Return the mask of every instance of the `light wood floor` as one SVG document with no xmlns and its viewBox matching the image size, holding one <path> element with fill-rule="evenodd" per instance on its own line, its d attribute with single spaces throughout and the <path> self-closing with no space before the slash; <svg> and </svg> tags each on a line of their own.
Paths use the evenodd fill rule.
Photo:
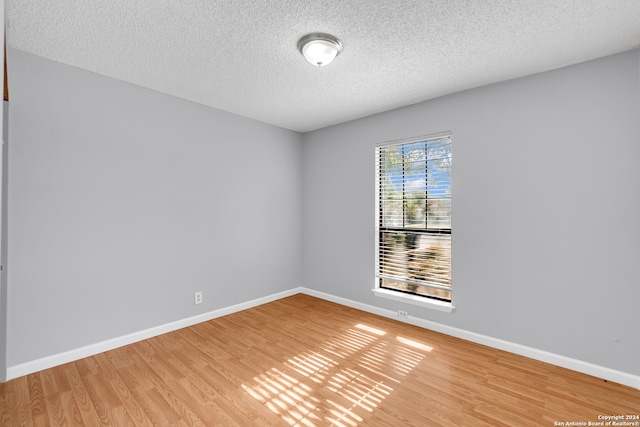
<svg viewBox="0 0 640 427">
<path fill-rule="evenodd" d="M 566 421 L 598 422 L 598 415 L 640 414 L 640 391 L 624 386 L 429 331 L 301 294 L 11 381 L 0 385 L 0 426 L 148 426 L 404 426 L 553 426 Z"/>
</svg>

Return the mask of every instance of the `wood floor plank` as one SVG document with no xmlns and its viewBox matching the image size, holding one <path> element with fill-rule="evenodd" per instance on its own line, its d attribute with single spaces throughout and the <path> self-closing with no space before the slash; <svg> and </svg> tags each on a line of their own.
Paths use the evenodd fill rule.
<svg viewBox="0 0 640 427">
<path fill-rule="evenodd" d="M 552 426 L 559 421 L 596 421 L 599 414 L 640 414 L 640 391 L 516 355 L 458 339 L 304 295 L 296 295 L 227 316 L 0 384 L 0 426 L 242 426 L 350 426 Z"/>
<path fill-rule="evenodd" d="M 68 379 L 71 391 L 83 422 L 77 425 L 100 425 L 100 419 L 99 419 L 91 401 L 89 394 L 85 388 L 78 370 L 75 364 L 68 364 L 65 371 Z"/>
<path fill-rule="evenodd" d="M 27 384 L 29 397 L 28 402 L 28 411 L 32 418 L 46 415 L 47 410 L 44 395 L 44 391 L 39 373 L 35 373 L 26 377 Z M 20 378 L 13 381 L 19 381 L 23 379 Z"/>
<path fill-rule="evenodd" d="M 71 420 L 67 420 L 65 417 L 64 409 L 62 401 L 62 394 L 54 394 L 46 397 L 46 403 L 47 413 L 49 424 L 53 427 L 57 427 L 69 424 Z"/>
<path fill-rule="evenodd" d="M 0 426 L 4 427 L 5 426 L 10 426 L 21 425 L 12 419 L 12 415 L 10 411 L 10 403 L 8 402 L 6 397 L 2 397 L 4 398 L 0 398 Z"/>
<path fill-rule="evenodd" d="M 5 425 L 26 425 L 33 424 L 33 413 L 29 410 L 30 398 L 27 378 L 23 377 L 16 380 L 5 387 L 2 395 L 0 395 L 0 404 L 7 407 L 2 410 L 2 415 Z M 46 417 L 46 410 L 42 410 L 41 416 Z M 44 405 L 43 400 L 39 401 Z"/>
<path fill-rule="evenodd" d="M 147 393 L 147 390 L 142 390 L 135 388 L 137 389 L 130 389 L 131 396 L 135 399 L 136 403 L 144 415 L 144 418 L 148 420 L 151 425 L 155 426 L 170 425 L 170 423 L 164 413 L 156 411 L 156 407 L 150 399 Z"/>
</svg>

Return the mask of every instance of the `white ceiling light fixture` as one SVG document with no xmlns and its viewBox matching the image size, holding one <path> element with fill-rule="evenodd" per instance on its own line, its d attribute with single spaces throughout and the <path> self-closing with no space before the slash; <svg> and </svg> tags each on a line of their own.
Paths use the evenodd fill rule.
<svg viewBox="0 0 640 427">
<path fill-rule="evenodd" d="M 330 64 L 341 51 L 342 49 L 342 44 L 340 40 L 330 34 L 322 33 L 311 33 L 301 38 L 298 43 L 298 48 L 299 50 L 308 62 L 316 66 L 324 66 Z"/>
</svg>

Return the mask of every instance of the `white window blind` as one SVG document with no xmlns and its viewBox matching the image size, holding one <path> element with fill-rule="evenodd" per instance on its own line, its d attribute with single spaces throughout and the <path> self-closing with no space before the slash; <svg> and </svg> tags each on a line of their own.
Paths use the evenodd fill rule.
<svg viewBox="0 0 640 427">
<path fill-rule="evenodd" d="M 377 206 L 376 237 L 376 273 L 379 288 L 388 289 L 451 302 L 451 172 L 452 154 L 450 133 L 406 142 L 380 145 L 376 148 L 376 184 Z"/>
</svg>

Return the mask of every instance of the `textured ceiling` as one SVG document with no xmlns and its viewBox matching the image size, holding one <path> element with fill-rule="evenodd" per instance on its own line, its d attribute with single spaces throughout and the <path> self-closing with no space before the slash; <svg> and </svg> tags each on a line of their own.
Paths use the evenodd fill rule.
<svg viewBox="0 0 640 427">
<path fill-rule="evenodd" d="M 7 40 L 9 47 L 289 129 L 304 132 L 470 88 L 556 68 L 640 47 L 640 0 L 318 0 L 312 1 L 280 0 L 7 0 Z M 331 65 L 319 69 L 306 62 L 296 49 L 298 39 L 309 32 L 328 32 L 342 39 L 344 50 Z"/>
</svg>

